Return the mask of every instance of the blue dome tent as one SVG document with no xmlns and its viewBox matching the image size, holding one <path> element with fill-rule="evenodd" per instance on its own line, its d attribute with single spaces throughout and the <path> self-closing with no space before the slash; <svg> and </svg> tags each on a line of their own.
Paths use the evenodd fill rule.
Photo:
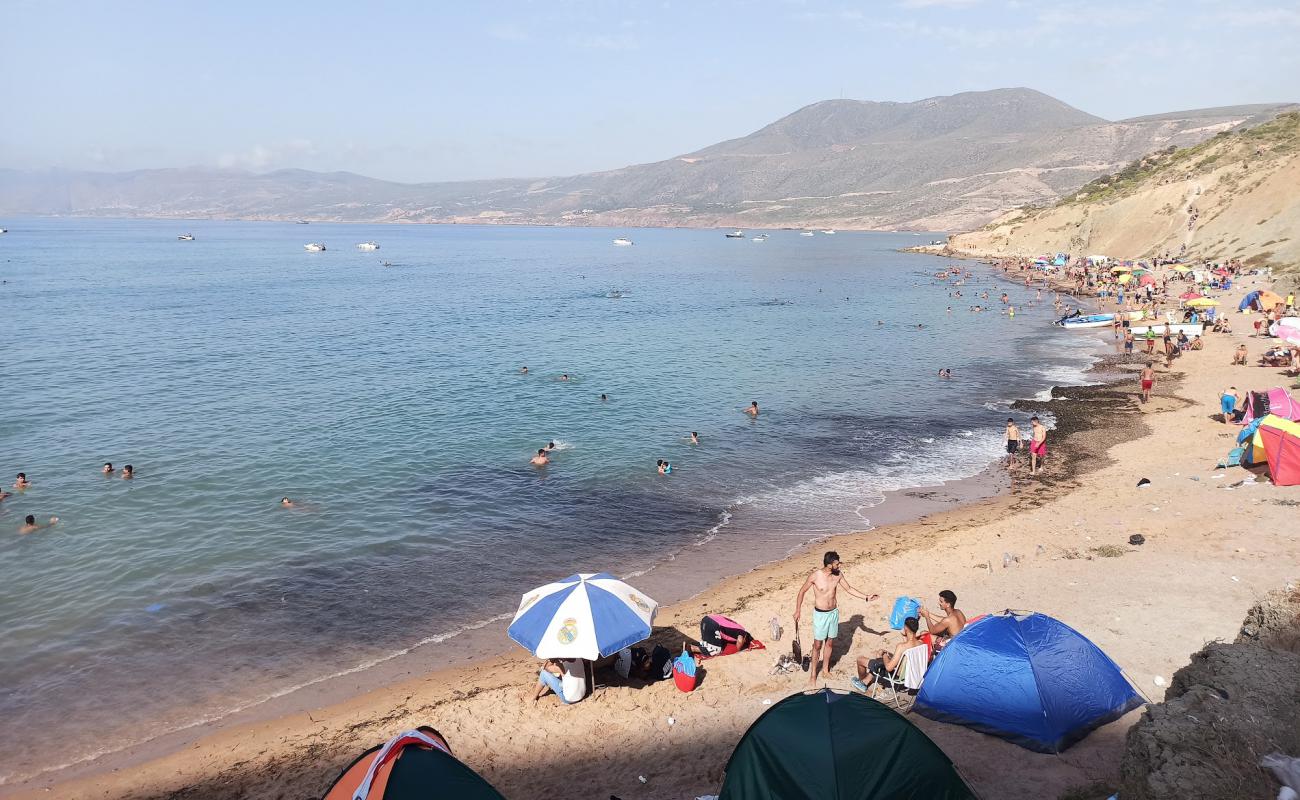
<svg viewBox="0 0 1300 800">
<path fill-rule="evenodd" d="M 1058 754 L 1087 736 L 1091 731 L 1141 705 L 1141 700 L 1115 663 L 1087 638 L 1058 620 L 1043 614 L 1010 611 L 980 619 L 952 640 L 930 667 L 912 710 L 932 719 L 964 725 L 1011 741 L 1033 751 Z"/>
</svg>

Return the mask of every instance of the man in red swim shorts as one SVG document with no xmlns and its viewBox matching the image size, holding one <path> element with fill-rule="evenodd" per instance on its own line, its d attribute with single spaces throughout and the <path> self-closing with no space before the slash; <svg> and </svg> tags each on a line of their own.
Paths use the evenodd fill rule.
<svg viewBox="0 0 1300 800">
<path fill-rule="evenodd" d="M 1153 367 L 1153 362 L 1148 362 L 1146 366 L 1142 371 L 1140 375 L 1141 387 L 1141 402 L 1145 403 L 1149 401 L 1151 392 L 1154 386 L 1155 380 L 1155 373 Z"/>
<path fill-rule="evenodd" d="M 1041 470 L 1040 466 L 1047 453 L 1046 440 L 1047 430 L 1036 416 L 1031 418 L 1031 439 L 1029 448 L 1030 454 L 1031 474 L 1036 474 Z"/>
</svg>

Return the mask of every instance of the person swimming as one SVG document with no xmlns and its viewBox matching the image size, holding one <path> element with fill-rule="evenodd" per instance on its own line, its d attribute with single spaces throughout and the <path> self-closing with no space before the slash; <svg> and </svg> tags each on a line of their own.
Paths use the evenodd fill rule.
<svg viewBox="0 0 1300 800">
<path fill-rule="evenodd" d="M 759 407 L 757 401 L 752 401 L 750 406 L 743 411 L 755 418 L 759 415 Z"/>
<path fill-rule="evenodd" d="M 606 394 L 602 393 L 600 396 L 600 400 L 605 403 L 608 399 Z"/>
<path fill-rule="evenodd" d="M 656 465 L 657 473 L 661 475 L 666 474 L 666 470 L 665 466 L 666 462 L 662 459 L 657 459 Z"/>
<path fill-rule="evenodd" d="M 692 431 L 689 438 L 692 445 L 696 445 L 700 444 L 698 432 Z"/>
<path fill-rule="evenodd" d="M 567 373 L 563 373 L 560 377 L 560 379 L 558 380 L 565 381 L 569 381 L 570 377 Z"/>
<path fill-rule="evenodd" d="M 132 479 L 134 476 L 133 467 L 129 463 L 123 467 L 121 475 L 122 479 Z"/>
<path fill-rule="evenodd" d="M 522 374 L 528 374 L 529 370 L 530 369 L 526 366 L 522 366 L 520 370 L 521 375 Z"/>
<path fill-rule="evenodd" d="M 59 522 L 59 518 L 55 516 L 51 516 L 46 524 L 37 524 L 34 515 L 29 514 L 25 517 L 24 522 L 18 529 L 18 534 L 28 534 L 42 529 L 51 527 Z"/>
<path fill-rule="evenodd" d="M 549 464 L 550 460 L 545 449 L 546 448 L 540 448 L 535 456 L 530 459 L 530 464 L 537 466 L 545 466 Z"/>
<path fill-rule="evenodd" d="M 663 465 L 662 474 L 669 475 L 667 474 L 672 474 L 673 469 L 670 461 L 664 460 Z"/>
<path fill-rule="evenodd" d="M 114 474 L 115 470 L 111 462 L 105 462 L 101 470 L 102 474 L 109 475 Z"/>
<path fill-rule="evenodd" d="M 27 489 L 32 485 L 24 472 L 17 473 L 15 482 L 12 484 L 12 488 L 23 490 Z"/>
<path fill-rule="evenodd" d="M 548 442 L 548 443 L 544 449 L 548 454 L 554 451 L 557 447 L 557 446 L 554 440 Z"/>
<path fill-rule="evenodd" d="M 286 496 L 281 498 L 280 502 L 280 506 L 286 508 L 292 508 L 296 506 L 296 503 L 288 497 Z"/>
</svg>

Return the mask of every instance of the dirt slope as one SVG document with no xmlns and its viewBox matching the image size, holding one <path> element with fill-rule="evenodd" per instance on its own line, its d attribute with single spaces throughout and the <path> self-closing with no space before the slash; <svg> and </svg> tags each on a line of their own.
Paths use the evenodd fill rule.
<svg viewBox="0 0 1300 800">
<path fill-rule="evenodd" d="M 1137 257 L 1167 252 L 1178 253 L 1184 245 L 1189 256 L 1216 259 L 1240 258 L 1250 264 L 1300 269 L 1300 113 L 1289 113 L 1248 130 L 1222 133 L 1199 145 L 1178 149 L 1168 148 L 1141 159 L 1117 173 L 1097 180 L 1051 207 L 1011 212 L 983 229 L 952 237 L 949 248 L 960 253 L 983 256 L 1026 255 L 1057 252 Z"/>
</svg>

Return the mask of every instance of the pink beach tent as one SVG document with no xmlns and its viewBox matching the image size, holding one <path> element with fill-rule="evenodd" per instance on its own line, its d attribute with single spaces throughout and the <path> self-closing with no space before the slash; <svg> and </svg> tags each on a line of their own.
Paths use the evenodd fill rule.
<svg viewBox="0 0 1300 800">
<path fill-rule="evenodd" d="M 1263 409 L 1257 409 L 1253 397 L 1248 397 L 1245 415 L 1242 420 L 1242 424 L 1247 424 L 1257 417 L 1271 414 L 1284 420 L 1291 421 L 1300 421 L 1300 404 L 1284 388 L 1276 387 L 1271 389 L 1266 393 L 1268 405 L 1265 413 L 1258 413 Z"/>
</svg>

